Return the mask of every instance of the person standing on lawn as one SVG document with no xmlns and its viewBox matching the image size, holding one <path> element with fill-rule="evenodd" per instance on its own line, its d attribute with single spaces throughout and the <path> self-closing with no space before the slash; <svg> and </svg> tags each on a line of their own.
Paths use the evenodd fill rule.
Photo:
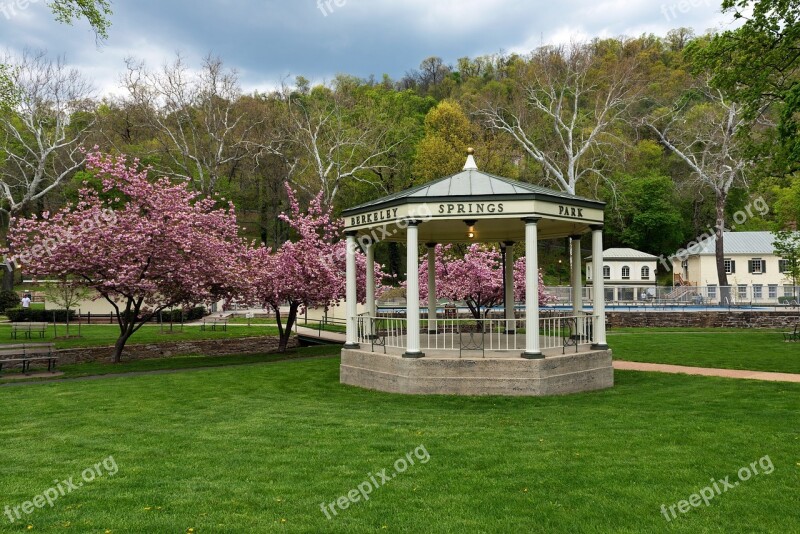
<svg viewBox="0 0 800 534">
<path fill-rule="evenodd" d="M 21 300 L 22 306 L 24 308 L 30 308 L 31 300 L 29 294 L 25 294 Z"/>
</svg>

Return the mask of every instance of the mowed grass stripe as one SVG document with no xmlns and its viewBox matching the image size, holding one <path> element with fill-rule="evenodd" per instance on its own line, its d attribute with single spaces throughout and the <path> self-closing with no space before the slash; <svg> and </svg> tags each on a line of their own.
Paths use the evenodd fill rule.
<svg viewBox="0 0 800 534">
<path fill-rule="evenodd" d="M 799 528 L 794 501 L 800 479 L 798 463 L 798 385 L 628 372 L 616 372 L 617 386 L 608 391 L 553 398 L 473 398 L 388 395 L 339 385 L 337 358 L 175 374 L 0 389 L 4 412 L 0 433 L 6 460 L 0 468 L 0 505 L 21 503 L 51 486 L 54 478 L 69 477 L 112 453 L 119 466 L 119 474 L 93 483 L 25 519 L 39 531 L 63 531 L 67 522 L 75 531 L 150 532 L 229 532 L 233 531 L 352 532 L 507 532 L 512 531 L 617 532 L 741 530 L 743 518 L 758 520 L 747 529 L 781 533 Z M 658 507 L 687 498 L 714 478 L 722 478 L 768 453 L 776 471 L 752 480 L 668 524 Z M 320 502 L 331 502 L 383 468 L 391 471 L 393 462 L 422 443 L 430 454 L 430 462 L 412 467 L 330 521 L 320 511 Z M 5 521 L 2 532 L 23 530 Z"/>
</svg>

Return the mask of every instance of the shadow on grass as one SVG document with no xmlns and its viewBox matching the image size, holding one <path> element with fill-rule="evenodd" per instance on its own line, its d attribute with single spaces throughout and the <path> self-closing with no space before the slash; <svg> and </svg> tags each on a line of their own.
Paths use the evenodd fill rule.
<svg viewBox="0 0 800 534">
<path fill-rule="evenodd" d="M 64 374 L 53 377 L 33 377 L 24 383 L 93 376 L 101 376 L 131 373 L 144 373 L 149 372 L 248 365 L 296 359 L 338 356 L 341 347 L 337 345 L 321 345 L 323 346 L 301 347 L 291 349 L 283 353 L 265 353 L 226 355 L 222 356 L 190 355 L 184 355 L 165 358 L 156 358 L 116 363 L 100 362 L 91 362 L 61 366 L 57 369 Z M 12 380 L 0 377 L 0 384 L 15 383 L 21 383 L 19 378 Z M 3 373 L 9 375 L 19 376 L 19 372 Z"/>
</svg>

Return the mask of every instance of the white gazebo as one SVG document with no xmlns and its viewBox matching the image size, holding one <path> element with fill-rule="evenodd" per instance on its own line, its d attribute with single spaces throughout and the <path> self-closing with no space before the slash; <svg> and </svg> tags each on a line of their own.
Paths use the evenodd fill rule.
<svg viewBox="0 0 800 534">
<path fill-rule="evenodd" d="M 604 203 L 481 172 L 470 150 L 463 172 L 351 208 L 343 213 L 347 243 L 347 340 L 342 352 L 341 383 L 400 393 L 539 395 L 567 393 L 613 386 L 611 352 L 606 344 L 604 300 L 599 298 L 586 310 L 582 301 L 581 236 L 591 232 L 595 288 L 594 295 L 602 296 Z M 439 243 L 475 243 L 500 244 L 505 250 L 505 302 L 503 312 L 477 320 L 441 312 L 435 298 L 434 254 L 428 254 L 428 307 L 421 314 L 418 277 L 420 242 L 430 251 Z M 405 309 L 377 311 L 373 276 L 366 276 L 367 313 L 357 315 L 356 251 L 359 244 L 366 254 L 368 274 L 374 268 L 374 246 L 383 240 L 407 243 L 407 296 Z M 570 306 L 539 315 L 537 240 L 571 237 L 573 263 L 571 280 L 573 300 Z M 524 241 L 526 263 L 524 318 L 517 317 L 513 294 L 513 244 Z"/>
</svg>

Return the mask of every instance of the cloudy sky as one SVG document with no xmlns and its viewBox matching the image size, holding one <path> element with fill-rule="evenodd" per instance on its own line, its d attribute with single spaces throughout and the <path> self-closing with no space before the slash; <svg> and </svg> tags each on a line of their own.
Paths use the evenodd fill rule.
<svg viewBox="0 0 800 534">
<path fill-rule="evenodd" d="M 98 47 L 86 23 L 67 26 L 56 23 L 43 0 L 0 0 L 0 49 L 18 51 L 25 47 L 46 50 L 53 55 L 65 55 L 68 62 L 79 67 L 94 83 L 100 94 L 117 91 L 125 57 L 133 56 L 156 68 L 179 52 L 194 66 L 208 53 L 220 56 L 228 66 L 237 68 L 245 90 L 271 89 L 299 74 L 318 82 L 329 80 L 339 72 L 365 77 L 387 73 L 396 79 L 419 65 L 421 60 L 434 54 L 453 64 L 459 57 L 504 52 L 525 52 L 543 43 L 562 42 L 577 38 L 604 37 L 650 33 L 662 35 L 674 27 L 690 27 L 699 33 L 711 28 L 727 28 L 732 17 L 719 13 L 720 0 L 436 0 L 114 0 L 110 38 Z"/>
</svg>

